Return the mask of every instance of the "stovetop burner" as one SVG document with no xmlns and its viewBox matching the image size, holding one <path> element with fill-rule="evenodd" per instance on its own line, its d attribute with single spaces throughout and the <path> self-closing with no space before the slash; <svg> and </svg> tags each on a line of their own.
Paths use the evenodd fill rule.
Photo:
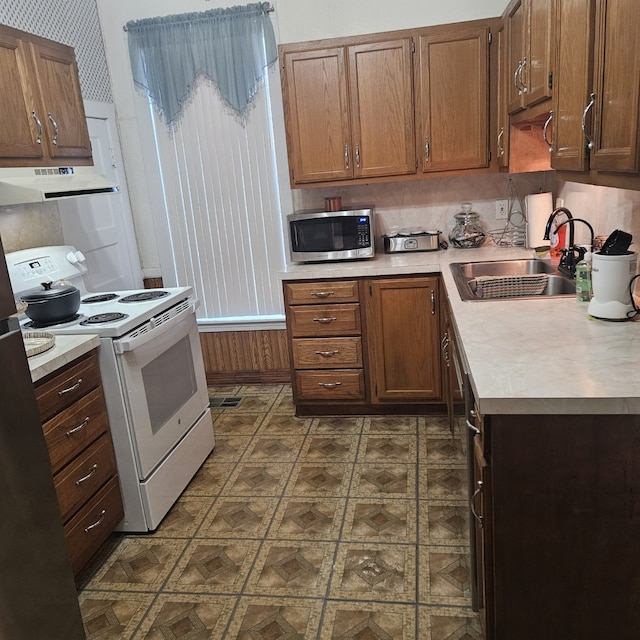
<svg viewBox="0 0 640 640">
<path fill-rule="evenodd" d="M 130 295 L 120 298 L 119 302 L 126 303 L 131 303 L 148 301 L 153 300 L 169 295 L 169 291 L 159 290 L 148 290 Z"/>
<path fill-rule="evenodd" d="M 90 325 L 94 325 L 117 321 L 125 319 L 129 316 L 123 313 L 113 312 L 105 313 L 93 315 L 83 320 L 80 324 L 85 326 Z"/>
<path fill-rule="evenodd" d="M 76 321 L 81 317 L 80 314 L 76 314 L 63 321 L 47 322 L 37 322 L 33 320 L 26 322 L 23 326 L 24 328 L 33 329 L 40 329 L 53 327 L 58 326 L 63 326 L 72 323 Z"/>
<path fill-rule="evenodd" d="M 102 294 L 98 294 L 86 298 L 81 301 L 84 304 L 96 303 L 101 302 L 109 301 L 118 298 L 118 295 L 114 293 L 106 293 Z"/>
</svg>

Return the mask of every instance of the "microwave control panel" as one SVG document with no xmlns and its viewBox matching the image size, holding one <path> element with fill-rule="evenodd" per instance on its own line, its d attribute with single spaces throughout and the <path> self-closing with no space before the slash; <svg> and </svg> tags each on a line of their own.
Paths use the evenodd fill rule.
<svg viewBox="0 0 640 640">
<path fill-rule="evenodd" d="M 370 230 L 369 218 L 365 216 L 358 218 L 357 231 L 357 239 L 358 247 L 368 247 L 371 245 Z"/>
</svg>

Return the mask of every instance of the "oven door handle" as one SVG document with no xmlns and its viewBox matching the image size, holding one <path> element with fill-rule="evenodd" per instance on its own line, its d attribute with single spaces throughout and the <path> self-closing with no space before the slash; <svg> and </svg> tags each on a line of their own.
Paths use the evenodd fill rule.
<svg viewBox="0 0 640 640">
<path fill-rule="evenodd" d="M 160 324 L 155 324 L 153 317 L 148 323 L 149 329 L 138 334 L 134 331 L 134 335 L 130 337 L 126 337 L 114 341 L 114 349 L 117 354 L 121 354 L 132 351 L 139 347 L 169 331 L 178 324 L 190 314 L 195 314 L 199 304 L 199 300 L 194 300 L 184 309 L 174 317 Z"/>
</svg>

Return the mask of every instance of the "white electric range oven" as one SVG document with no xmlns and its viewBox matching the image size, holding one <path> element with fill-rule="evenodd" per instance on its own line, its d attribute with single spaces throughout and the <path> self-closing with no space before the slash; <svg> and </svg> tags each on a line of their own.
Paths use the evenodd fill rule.
<svg viewBox="0 0 640 640">
<path fill-rule="evenodd" d="M 42 330 L 57 334 L 96 334 L 100 336 L 99 363 L 123 499 L 125 516 L 119 530 L 130 532 L 146 532 L 156 528 L 212 450 L 215 443 L 202 355 L 195 314 L 198 304 L 191 287 L 180 287 L 134 291 L 88 292 L 84 284 L 84 256 L 72 246 L 55 246 L 30 249 L 7 254 L 6 258 L 15 298 L 40 289 L 42 280 L 64 281 L 77 287 L 82 295 L 77 316 L 64 323 L 41 326 L 24 317 L 23 330 Z"/>
</svg>

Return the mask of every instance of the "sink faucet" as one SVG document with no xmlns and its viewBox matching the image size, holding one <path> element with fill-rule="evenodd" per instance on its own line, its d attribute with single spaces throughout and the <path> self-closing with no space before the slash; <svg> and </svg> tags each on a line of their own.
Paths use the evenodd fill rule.
<svg viewBox="0 0 640 640">
<path fill-rule="evenodd" d="M 546 224 L 545 231 L 543 238 L 545 240 L 549 240 L 549 236 L 551 231 L 551 226 L 556 217 L 560 213 L 565 213 L 568 219 L 567 221 L 573 219 L 573 215 L 567 208 L 563 207 L 558 207 L 553 211 L 548 220 Z M 569 230 L 569 247 L 573 246 L 574 238 L 574 227 L 572 223 Z"/>
<path fill-rule="evenodd" d="M 583 247 L 576 247 L 573 243 L 575 223 L 580 222 L 584 224 L 589 228 L 591 236 L 590 251 L 593 251 L 593 247 L 595 238 L 592 225 L 586 220 L 579 218 L 569 218 L 557 225 L 557 230 L 568 223 L 570 227 L 570 238 L 569 247 L 563 250 L 563 256 L 558 267 L 558 270 L 574 278 L 576 266 L 584 257 L 586 252 Z"/>
</svg>

